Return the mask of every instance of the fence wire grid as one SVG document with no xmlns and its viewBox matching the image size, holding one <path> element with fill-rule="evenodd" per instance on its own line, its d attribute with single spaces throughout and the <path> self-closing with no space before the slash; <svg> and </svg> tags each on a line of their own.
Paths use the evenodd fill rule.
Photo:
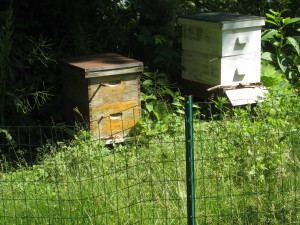
<svg viewBox="0 0 300 225">
<path fill-rule="evenodd" d="M 1 141 L 0 184 L 0 224 L 183 224 L 187 224 L 186 149 L 185 124 L 184 117 L 177 116 L 167 121 L 149 124 L 148 129 L 156 129 L 149 135 L 135 135 L 123 143 L 107 145 L 102 141 L 91 138 L 87 131 L 79 130 L 70 135 L 71 127 L 59 126 L 32 126 L 0 127 Z M 283 112 L 275 108 L 275 101 L 273 106 L 247 106 L 232 111 L 223 107 L 219 108 L 207 103 L 196 103 L 201 109 L 195 108 L 193 125 L 194 137 L 194 150 L 195 220 L 197 224 L 300 224 L 299 156 L 299 104 Z M 216 112 L 203 115 L 204 111 L 211 112 L 213 107 Z"/>
</svg>

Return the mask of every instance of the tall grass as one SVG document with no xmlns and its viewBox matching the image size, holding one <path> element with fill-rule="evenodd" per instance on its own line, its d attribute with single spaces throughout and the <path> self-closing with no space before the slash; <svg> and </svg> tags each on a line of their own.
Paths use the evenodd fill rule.
<svg viewBox="0 0 300 225">
<path fill-rule="evenodd" d="M 185 146 L 184 123 L 177 119 L 170 132 L 156 136 L 139 138 L 129 143 L 121 144 L 108 148 L 100 141 L 91 140 L 86 132 L 80 132 L 72 141 L 46 145 L 40 149 L 42 157 L 40 161 L 34 165 L 21 167 L 13 170 L 3 162 L 0 177 L 0 224 L 186 224 Z M 299 155 L 299 104 L 296 100 L 293 106 L 286 108 L 272 107 L 266 103 L 252 108 L 223 111 L 216 121 L 213 117 L 208 121 L 195 119 L 194 129 L 195 149 L 195 183 L 196 219 L 198 224 L 300 224 Z"/>
</svg>

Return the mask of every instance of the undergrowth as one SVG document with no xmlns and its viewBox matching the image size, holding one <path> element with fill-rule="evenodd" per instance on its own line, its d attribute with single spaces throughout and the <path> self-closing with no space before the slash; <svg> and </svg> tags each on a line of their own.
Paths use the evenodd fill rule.
<svg viewBox="0 0 300 225">
<path fill-rule="evenodd" d="M 8 166 L 5 161 L 1 161 L 0 184 L 0 224 L 182 224 L 186 224 L 185 145 L 184 122 L 179 116 L 173 123 L 168 123 L 169 129 L 162 128 L 164 132 L 146 136 L 142 140 L 136 139 L 124 144 L 116 144 L 110 149 L 100 141 L 94 140 L 84 131 L 78 133 L 71 141 L 45 145 L 39 149 L 41 157 L 38 163 L 13 169 Z M 298 96 L 277 96 L 273 95 L 255 106 L 231 109 L 224 105 L 218 116 L 207 121 L 194 118 L 196 218 L 198 224 L 295 224 L 300 223 L 299 194 L 299 139 L 300 104 Z"/>
</svg>

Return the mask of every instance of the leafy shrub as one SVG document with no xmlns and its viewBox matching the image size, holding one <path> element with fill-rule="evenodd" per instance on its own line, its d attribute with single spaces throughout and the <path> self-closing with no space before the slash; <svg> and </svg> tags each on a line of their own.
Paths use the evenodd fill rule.
<svg viewBox="0 0 300 225">
<path fill-rule="evenodd" d="M 276 69 L 274 66 L 267 61 L 263 60 L 262 62 L 261 73 L 261 82 L 267 87 L 268 91 L 269 92 L 273 93 L 277 93 L 278 97 L 280 95 L 295 95 L 297 91 L 289 81 L 281 70 Z"/>
<path fill-rule="evenodd" d="M 0 211 L 0 220 L 8 223 L 21 222 L 25 217 L 27 223 L 39 223 L 49 221 L 53 224 L 58 223 L 55 219 L 71 224 L 75 221 L 86 222 L 96 221 L 100 224 L 133 223 L 142 218 L 145 223 L 165 220 L 166 216 L 176 222 L 180 218 L 186 219 L 185 155 L 184 123 L 182 117 L 174 117 L 175 123 L 168 122 L 172 132 L 158 133 L 147 137 L 147 142 L 116 144 L 113 149 L 106 148 L 101 141 L 92 140 L 87 131 L 80 131 L 72 141 L 46 145 L 40 149 L 42 157 L 38 164 L 20 168 L 14 171 L 1 170 L 1 187 L 4 210 Z M 209 223 L 238 224 L 283 224 L 299 220 L 299 210 L 295 208 L 299 193 L 296 188 L 299 181 L 298 171 L 300 167 L 299 158 L 299 141 L 300 101 L 297 95 L 292 96 L 285 95 L 277 96 L 275 91 L 269 98 L 255 107 L 225 108 L 221 110 L 222 116 L 212 121 L 194 120 L 195 162 L 195 184 L 197 221 L 201 224 Z"/>
<path fill-rule="evenodd" d="M 168 123 L 176 122 L 173 117 L 178 113 L 183 111 L 173 111 L 174 107 L 180 108 L 179 102 L 183 102 L 183 97 L 181 96 L 179 91 L 175 89 L 175 86 L 171 84 L 167 77 L 166 73 L 152 72 L 144 72 L 141 79 L 141 83 L 142 89 L 141 93 L 142 111 L 142 117 L 134 129 L 135 134 L 140 133 L 147 136 L 152 135 L 168 132 L 170 127 Z M 172 102 L 174 104 L 172 107 Z"/>
<path fill-rule="evenodd" d="M 20 32 L 16 33 L 14 29 L 14 16 L 11 4 L 6 10 L 0 11 L 0 46 L 1 50 L 0 57 L 0 112 L 0 122 L 2 125 L 9 124 L 21 123 L 22 119 L 20 118 L 30 118 L 28 115 L 36 108 L 40 108 L 51 96 L 49 88 L 44 86 L 43 74 L 45 74 L 45 68 L 54 61 L 50 43 L 41 36 L 37 39 Z M 9 116 L 13 114 L 15 116 Z"/>
<path fill-rule="evenodd" d="M 266 51 L 262 54 L 262 58 L 266 60 L 270 61 L 282 71 L 286 76 L 289 81 L 297 88 L 299 88 L 300 72 L 300 46 L 299 48 L 300 40 L 300 36 L 296 36 L 297 30 L 294 25 L 300 23 L 300 18 L 296 17 L 296 18 L 285 17 L 284 18 L 282 14 L 288 10 L 284 10 L 279 12 L 271 10 L 269 11 L 271 12 L 266 14 L 266 22 L 272 25 L 275 28 L 265 30 L 262 35 L 262 40 L 268 43 L 273 47 Z"/>
</svg>

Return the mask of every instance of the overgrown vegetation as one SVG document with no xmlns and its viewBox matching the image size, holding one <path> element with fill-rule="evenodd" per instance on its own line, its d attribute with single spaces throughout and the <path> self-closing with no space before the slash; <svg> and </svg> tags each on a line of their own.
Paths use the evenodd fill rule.
<svg viewBox="0 0 300 225">
<path fill-rule="evenodd" d="M 41 36 L 37 39 L 20 32 L 16 33 L 14 27 L 14 12 L 12 6 L 7 7 L 4 11 L 0 11 L 0 46 L 1 50 L 0 55 L 0 96 L 0 122 L 2 125 L 23 124 L 24 119 L 33 122 L 33 119 L 28 115 L 36 108 L 40 107 L 49 99 L 51 95 L 48 87 L 45 87 L 46 80 L 44 75 L 49 63 L 53 63 L 54 59 L 49 42 Z"/>
<path fill-rule="evenodd" d="M 279 12 L 271 10 L 266 15 L 266 22 L 272 25 L 275 28 L 265 30 L 262 36 L 262 40 L 267 42 L 273 47 L 263 53 L 262 58 L 271 62 L 286 75 L 287 79 L 293 84 L 295 88 L 299 88 L 300 86 L 300 36 L 299 34 L 300 30 L 295 27 L 300 24 L 300 17 L 293 18 L 289 17 L 283 17 L 283 13 L 287 11 L 287 9 L 283 9 L 285 10 Z"/>
<path fill-rule="evenodd" d="M 0 7 L 1 33 L 1 98 L 3 103 L 1 109 L 1 123 L 10 125 L 36 121 L 43 122 L 63 122 L 60 98 L 62 94 L 61 87 L 61 78 L 58 66 L 52 62 L 63 57 L 110 52 L 119 53 L 143 61 L 148 70 L 166 74 L 170 82 L 179 82 L 181 70 L 180 27 L 176 21 L 177 17 L 185 14 L 215 11 L 223 11 L 259 15 L 264 16 L 270 8 L 275 12 L 282 12 L 282 10 L 289 9 L 284 19 L 299 17 L 299 13 L 296 0 L 273 1 L 237 1 L 233 0 L 211 1 L 185 0 L 148 0 L 143 2 L 135 0 L 80 0 L 75 2 L 70 0 L 22 1 L 16 1 L 4 0 Z M 288 71 L 293 71 L 291 81 L 296 85 L 295 77 L 298 63 L 293 50 L 293 63 Z M 297 26 L 283 27 L 289 37 L 296 36 Z M 16 116 L 11 120 L 7 115 L 12 112 Z M 291 49 L 287 46 L 283 46 L 285 54 Z M 270 46 L 265 46 L 264 50 L 271 53 Z M 281 62 L 290 60 L 291 56 L 284 58 Z M 267 41 L 273 43 L 269 37 Z"/>
<path fill-rule="evenodd" d="M 0 212 L 0 223 L 32 224 L 40 223 L 63 224 L 83 223 L 110 224 L 154 223 L 163 224 L 182 224 L 186 221 L 185 153 L 184 118 L 172 114 L 173 122 L 161 123 L 161 133 L 156 127 L 156 133 L 143 134 L 144 140 L 123 145 L 116 145 L 111 149 L 105 147 L 101 141 L 92 140 L 86 131 L 79 132 L 72 141 L 43 146 L 39 150 L 41 158 L 38 163 L 27 167 L 22 161 L 22 166 L 13 171 L 5 161 L 1 161 L 1 195 L 0 204 L 4 207 Z M 204 120 L 194 119 L 196 209 L 197 223 L 202 224 L 292 224 L 300 220 L 298 183 L 299 179 L 300 156 L 298 150 L 300 146 L 299 137 L 300 105 L 299 96 L 279 95 L 274 92 L 271 97 L 254 107 L 230 109 L 223 105 L 217 119 Z"/>
<path fill-rule="evenodd" d="M 264 49 L 262 68 L 262 82 L 268 87 L 269 95 L 264 101 L 252 107 L 229 108 L 226 99 L 220 98 L 214 102 L 218 111 L 213 113 L 201 105 L 194 105 L 196 211 L 198 224 L 296 224 L 300 222 L 299 195 L 299 146 L 300 100 L 297 92 L 299 88 L 299 12 L 296 6 L 298 1 L 236 1 L 230 0 L 214 1 L 158 0 L 152 1 L 90 0 L 71 1 L 67 0 L 25 1 L 14 1 L 11 6 L 0 6 L 0 103 L 0 124 L 19 125 L 45 122 L 32 116 L 32 112 L 42 113 L 41 108 L 52 96 L 56 100 L 60 98 L 58 72 L 55 60 L 59 57 L 109 52 L 120 53 L 143 61 L 148 69 L 142 78 L 142 118 L 132 133 L 135 141 L 109 148 L 100 141 L 93 140 L 86 131 L 80 131 L 70 140 L 52 142 L 29 150 L 17 144 L 22 142 L 22 134 L 18 133 L 19 139 L 14 138 L 8 129 L 0 128 L 1 141 L 0 180 L 0 224 L 156 224 L 182 224 L 186 222 L 185 152 L 183 98 L 170 81 L 178 81 L 180 72 L 180 28 L 176 23 L 176 17 L 188 13 L 215 11 L 226 11 L 267 16 L 267 30 L 263 33 Z M 46 121 L 50 120 L 50 112 L 59 110 L 46 108 Z"/>
</svg>

